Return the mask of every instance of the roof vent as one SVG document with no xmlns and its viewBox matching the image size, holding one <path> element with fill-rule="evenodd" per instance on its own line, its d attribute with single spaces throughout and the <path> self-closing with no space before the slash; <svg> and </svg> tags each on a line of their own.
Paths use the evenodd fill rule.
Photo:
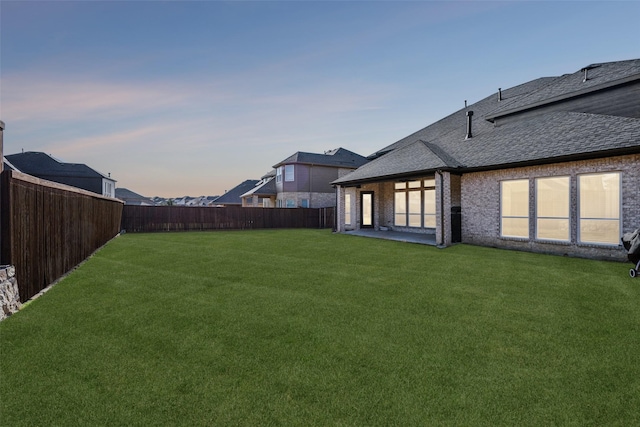
<svg viewBox="0 0 640 427">
<path fill-rule="evenodd" d="M 502 92 L 500 87 L 498 90 L 498 100 L 499 102 L 502 101 Z"/>
<path fill-rule="evenodd" d="M 592 69 L 596 68 L 600 66 L 599 64 L 593 64 L 583 68 L 581 71 L 585 73 L 584 74 L 583 82 L 585 82 L 589 80 L 588 71 Z"/>
<path fill-rule="evenodd" d="M 472 138 L 472 121 L 473 111 L 469 111 L 466 113 L 467 119 L 467 130 L 465 140 L 468 139 Z"/>
</svg>

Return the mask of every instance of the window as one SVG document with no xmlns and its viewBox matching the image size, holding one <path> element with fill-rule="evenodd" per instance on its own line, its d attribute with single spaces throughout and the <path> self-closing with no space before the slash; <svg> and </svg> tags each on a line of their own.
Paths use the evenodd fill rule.
<svg viewBox="0 0 640 427">
<path fill-rule="evenodd" d="M 506 237 L 529 238 L 529 183 L 527 179 L 523 180 L 501 181 L 501 236 Z"/>
<path fill-rule="evenodd" d="M 569 196 L 570 188 L 569 177 L 536 178 L 536 239 L 542 239 L 564 241 L 570 241 L 569 200 Z"/>
<path fill-rule="evenodd" d="M 426 179 L 395 183 L 394 208 L 394 224 L 397 226 L 422 227 L 429 228 L 435 227 L 436 216 L 435 201 L 435 179 Z"/>
<path fill-rule="evenodd" d="M 282 166 L 281 166 L 276 169 L 276 182 L 282 182 Z"/>
<path fill-rule="evenodd" d="M 301 202 L 301 207 L 304 208 L 309 208 L 309 200 L 307 199 L 302 199 Z"/>
<path fill-rule="evenodd" d="M 276 202 L 276 207 L 278 208 L 282 208 L 283 206 L 282 199 L 277 199 Z"/>
<path fill-rule="evenodd" d="M 436 228 L 436 201 L 435 188 L 431 189 L 424 190 L 424 209 L 423 207 L 424 215 L 424 227 L 429 228 Z"/>
<path fill-rule="evenodd" d="M 344 220 L 346 225 L 350 225 L 351 223 L 351 194 L 345 194 L 345 218 Z"/>
<path fill-rule="evenodd" d="M 110 182 L 104 182 L 104 186 L 103 195 L 113 197 L 114 195 L 113 188 L 113 184 Z"/>
<path fill-rule="evenodd" d="M 394 224 L 397 226 L 407 226 L 406 207 L 406 192 L 395 192 L 395 217 Z"/>
<path fill-rule="evenodd" d="M 285 165 L 284 174 L 284 179 L 287 183 L 288 182 L 294 181 L 294 165 Z"/>
<path fill-rule="evenodd" d="M 585 243 L 609 244 L 618 245 L 620 237 L 620 173 L 600 173 L 596 174 L 582 175 L 578 177 L 579 217 L 579 241 Z"/>
<path fill-rule="evenodd" d="M 295 200 L 291 199 L 286 199 L 286 208 L 294 208 L 296 207 L 295 202 Z"/>
</svg>

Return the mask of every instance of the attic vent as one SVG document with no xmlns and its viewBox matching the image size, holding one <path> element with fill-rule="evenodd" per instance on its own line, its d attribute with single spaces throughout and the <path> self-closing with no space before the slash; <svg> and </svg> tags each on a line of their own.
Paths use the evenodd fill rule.
<svg viewBox="0 0 640 427">
<path fill-rule="evenodd" d="M 468 139 L 472 138 L 472 121 L 473 111 L 469 111 L 466 113 L 467 119 L 467 130 L 465 140 Z"/>
</svg>

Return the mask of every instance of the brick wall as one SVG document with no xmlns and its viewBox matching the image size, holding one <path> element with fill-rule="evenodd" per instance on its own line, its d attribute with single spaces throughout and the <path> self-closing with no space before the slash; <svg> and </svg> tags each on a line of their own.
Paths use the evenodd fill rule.
<svg viewBox="0 0 640 427">
<path fill-rule="evenodd" d="M 556 254 L 605 259 L 626 260 L 626 252 L 619 247 L 608 247 L 578 243 L 577 230 L 577 175 L 587 173 L 610 172 L 621 172 L 622 182 L 622 233 L 632 231 L 640 226 L 640 154 L 635 154 L 594 160 L 579 161 L 529 167 L 517 168 L 465 174 L 461 179 L 462 237 L 464 243 Z M 570 195 L 570 209 L 571 241 L 567 243 L 557 243 L 500 238 L 500 181 L 508 179 L 529 179 L 530 214 L 529 218 L 530 236 L 535 236 L 535 178 L 550 176 L 569 176 L 571 184 Z"/>
</svg>

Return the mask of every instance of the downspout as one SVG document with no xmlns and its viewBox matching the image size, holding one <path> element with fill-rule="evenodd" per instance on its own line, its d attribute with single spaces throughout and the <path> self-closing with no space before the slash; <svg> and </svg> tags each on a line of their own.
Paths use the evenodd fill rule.
<svg viewBox="0 0 640 427">
<path fill-rule="evenodd" d="M 440 229 L 441 233 L 440 242 L 438 243 L 438 247 L 444 247 L 444 184 L 443 175 L 441 170 L 436 170 L 436 172 L 440 177 Z"/>
</svg>

